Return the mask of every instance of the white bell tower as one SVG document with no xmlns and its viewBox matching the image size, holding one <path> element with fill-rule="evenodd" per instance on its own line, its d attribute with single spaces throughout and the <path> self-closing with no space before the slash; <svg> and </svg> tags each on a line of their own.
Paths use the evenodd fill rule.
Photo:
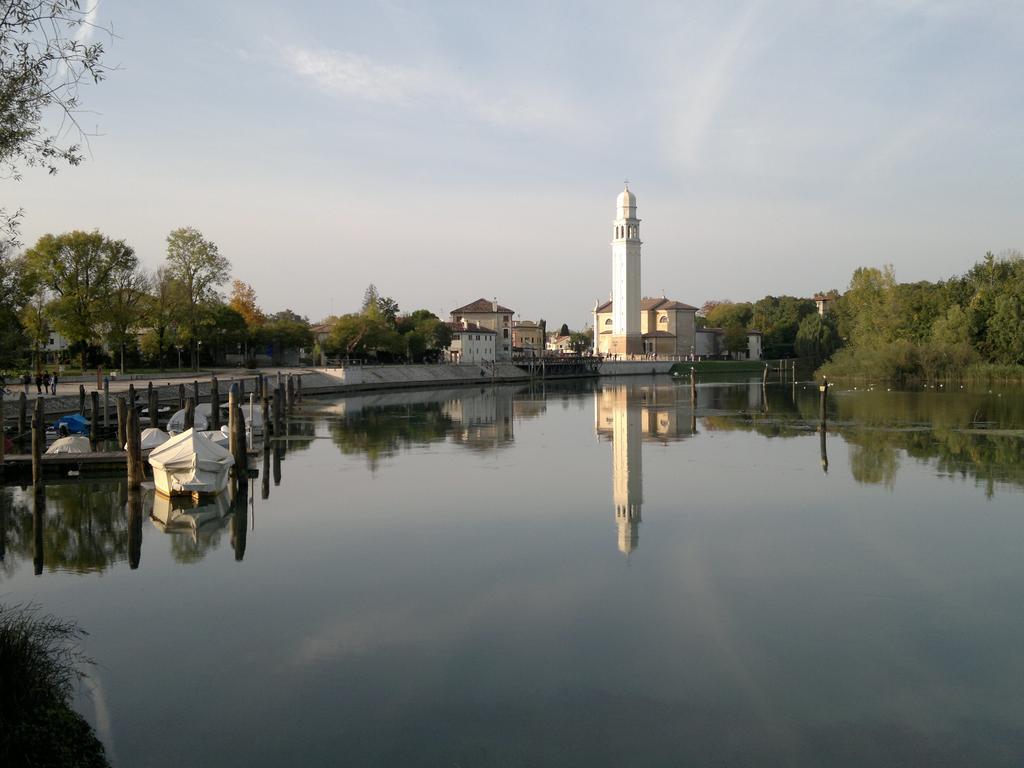
<svg viewBox="0 0 1024 768">
<path fill-rule="evenodd" d="M 612 337 L 609 351 L 614 354 L 638 355 L 644 353 L 640 327 L 641 273 L 641 242 L 639 234 L 639 220 L 636 216 L 636 196 L 628 189 L 628 182 L 623 192 L 617 198 L 616 218 L 613 224 L 612 259 L 612 288 L 613 314 Z"/>
</svg>

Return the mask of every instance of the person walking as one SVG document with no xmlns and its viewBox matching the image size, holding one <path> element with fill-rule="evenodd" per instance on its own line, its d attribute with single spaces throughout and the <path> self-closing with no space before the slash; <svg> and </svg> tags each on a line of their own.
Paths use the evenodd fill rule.
<svg viewBox="0 0 1024 768">
<path fill-rule="evenodd" d="M 37 390 L 37 394 L 42 394 L 42 388 L 43 378 L 41 372 L 37 371 L 35 378 L 35 383 Z"/>
<path fill-rule="evenodd" d="M 29 394 L 29 390 L 31 382 L 31 377 L 28 371 L 26 371 L 22 378 L 22 381 L 24 389 L 24 393 L 27 397 Z"/>
<path fill-rule="evenodd" d="M 44 394 L 50 394 L 51 376 L 49 370 L 44 372 L 43 380 Z"/>
<path fill-rule="evenodd" d="M 51 378 L 51 394 L 55 396 L 57 393 L 58 376 L 57 372 L 54 372 Z"/>
</svg>

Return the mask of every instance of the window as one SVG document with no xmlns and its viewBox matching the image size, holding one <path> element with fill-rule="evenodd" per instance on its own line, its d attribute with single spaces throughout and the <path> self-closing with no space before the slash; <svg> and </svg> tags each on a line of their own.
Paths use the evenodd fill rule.
<svg viewBox="0 0 1024 768">
<path fill-rule="evenodd" d="M 509 336 L 509 331 L 506 327 L 504 330 L 503 328 L 503 334 L 504 338 L 508 338 Z"/>
<path fill-rule="evenodd" d="M 607 318 L 604 322 L 604 325 L 612 325 L 613 323 L 612 319 L 611 318 Z"/>
<path fill-rule="evenodd" d="M 668 320 L 667 316 L 662 316 L 658 318 L 658 323 L 661 324 L 667 324 Z"/>
</svg>

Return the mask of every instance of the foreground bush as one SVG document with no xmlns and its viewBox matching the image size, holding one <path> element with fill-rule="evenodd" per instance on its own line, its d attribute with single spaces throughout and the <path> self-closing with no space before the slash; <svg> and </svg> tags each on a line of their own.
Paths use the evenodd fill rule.
<svg viewBox="0 0 1024 768">
<path fill-rule="evenodd" d="M 39 615 L 35 608 L 0 606 L 0 765 L 12 768 L 23 766 L 42 766 L 96 768 L 108 766 L 103 747 L 86 721 L 69 706 L 74 684 L 81 678 L 83 666 L 88 663 L 78 647 L 84 633 L 73 623 Z"/>
</svg>

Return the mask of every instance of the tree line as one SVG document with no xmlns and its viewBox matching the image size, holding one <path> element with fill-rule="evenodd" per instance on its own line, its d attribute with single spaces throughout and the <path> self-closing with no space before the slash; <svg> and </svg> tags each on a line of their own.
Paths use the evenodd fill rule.
<svg viewBox="0 0 1024 768">
<path fill-rule="evenodd" d="M 252 286 L 237 280 L 227 301 L 219 291 L 229 278 L 231 266 L 215 244 L 195 228 L 182 227 L 168 234 L 166 261 L 154 271 L 144 270 L 130 244 L 95 231 L 43 235 L 33 246 L 14 256 L 10 243 L 0 253 L 0 367 L 40 370 L 53 331 L 69 341 L 68 352 L 82 368 L 108 363 L 124 369 L 126 365 L 144 363 L 164 369 L 174 351 L 180 366 L 183 352 L 193 370 L 203 362 L 220 363 L 227 352 L 244 352 L 246 358 L 259 349 L 279 350 L 311 345 L 312 339 L 307 320 L 288 310 L 267 316 L 258 307 Z"/>
<path fill-rule="evenodd" d="M 930 381 L 948 378 L 1022 378 L 1024 362 L 1024 258 L 1013 250 L 999 256 L 989 253 L 964 274 L 936 282 L 898 283 L 891 265 L 880 268 L 863 267 L 855 270 L 848 288 L 836 301 L 835 322 L 843 344 L 822 371 L 831 376 L 864 376 L 895 381 L 916 379 Z"/>
</svg>

